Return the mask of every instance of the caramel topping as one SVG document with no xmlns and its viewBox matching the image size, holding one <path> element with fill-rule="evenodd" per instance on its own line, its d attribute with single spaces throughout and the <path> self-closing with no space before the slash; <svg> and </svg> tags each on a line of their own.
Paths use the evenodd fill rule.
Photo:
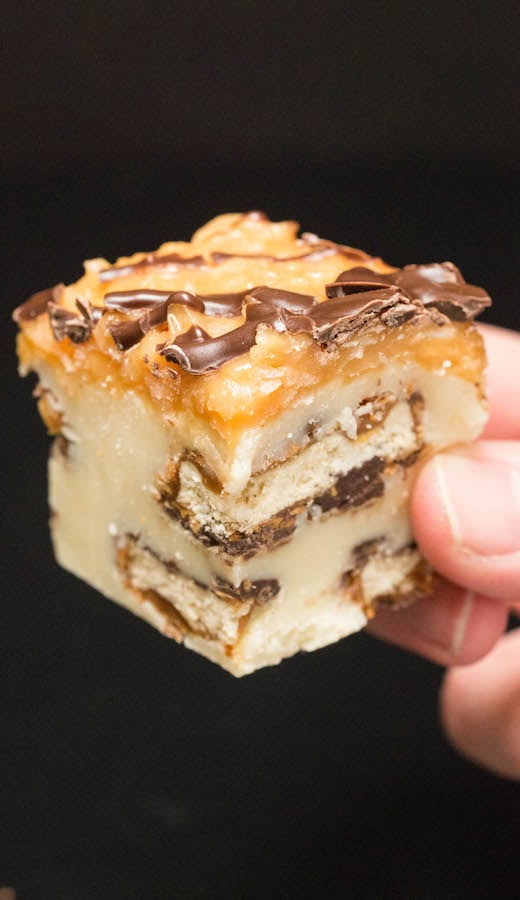
<svg viewBox="0 0 520 900">
<path fill-rule="evenodd" d="M 20 347 L 24 365 L 31 366 L 31 357 L 41 355 L 81 371 L 82 378 L 105 379 L 145 390 L 168 411 L 178 405 L 211 420 L 224 438 L 229 423 L 242 424 L 266 420 L 316 385 L 332 379 L 355 378 L 360 371 L 382 364 L 382 354 L 420 360 L 427 368 L 438 369 L 448 360 L 451 372 L 478 381 L 482 354 L 477 333 L 470 326 L 470 319 L 490 302 L 483 290 L 466 284 L 456 267 L 449 263 L 394 269 L 368 254 L 306 234 L 298 238 L 295 222 L 271 222 L 257 213 L 222 215 L 200 229 L 189 243 L 164 244 L 154 253 L 122 258 L 112 268 L 104 259 L 87 262 L 85 275 L 75 285 L 54 288 L 36 295 L 14 313 L 21 328 Z M 443 341 L 423 341 L 424 324 L 431 329 L 449 322 L 454 323 L 443 331 Z M 464 332 L 467 349 L 462 355 L 455 327 Z M 117 290 L 112 290 L 107 273 L 117 270 Z"/>
<path fill-rule="evenodd" d="M 177 334 L 173 340 L 156 348 L 168 361 L 176 363 L 191 374 L 203 374 L 250 350 L 255 344 L 258 324 L 268 325 L 279 332 L 299 333 L 304 331 L 324 345 L 353 329 L 361 328 L 377 315 L 385 325 L 397 326 L 432 307 L 440 314 L 456 320 L 468 319 L 490 303 L 489 298 L 483 290 L 465 283 L 459 271 L 451 264 L 434 264 L 429 266 L 410 266 L 386 275 L 361 267 L 342 272 L 335 282 L 326 286 L 327 300 L 320 301 L 315 297 L 286 290 L 264 286 L 228 294 L 197 295 L 187 291 L 172 292 L 149 290 L 110 292 L 104 296 L 105 308 L 123 312 L 139 310 L 139 318 L 114 323 L 109 329 L 119 349 L 125 350 L 137 343 L 151 328 L 166 323 L 170 304 L 180 304 L 194 309 L 209 317 L 215 316 L 234 317 L 244 314 L 245 320 L 237 327 L 213 338 L 200 324 L 194 323 L 185 331 Z M 71 339 L 80 340 L 71 333 Z"/>
</svg>

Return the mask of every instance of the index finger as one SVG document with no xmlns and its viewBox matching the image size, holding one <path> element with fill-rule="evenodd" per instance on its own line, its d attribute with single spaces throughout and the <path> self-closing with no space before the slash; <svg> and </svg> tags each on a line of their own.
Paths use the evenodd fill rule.
<svg viewBox="0 0 520 900">
<path fill-rule="evenodd" d="M 490 325 L 481 325 L 480 329 L 484 338 L 488 358 L 487 385 L 489 404 L 489 418 L 482 436 L 489 439 L 511 439 L 520 440 L 520 404 L 518 400 L 520 393 L 520 333 Z"/>
</svg>

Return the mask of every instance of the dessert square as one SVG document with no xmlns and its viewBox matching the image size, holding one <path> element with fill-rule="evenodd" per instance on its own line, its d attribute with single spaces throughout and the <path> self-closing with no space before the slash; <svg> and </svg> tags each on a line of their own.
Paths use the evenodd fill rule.
<svg viewBox="0 0 520 900">
<path fill-rule="evenodd" d="M 220 215 L 198 230 L 190 242 L 165 243 L 155 253 L 137 253 L 111 264 L 103 259 L 89 260 L 79 281 L 37 293 L 15 311 L 21 373 L 36 372 L 38 410 L 54 438 L 49 463 L 50 522 L 56 557 L 63 566 L 168 635 L 240 676 L 303 650 L 317 649 L 362 628 L 381 603 L 398 607 L 430 591 L 432 574 L 415 545 L 408 515 L 408 499 L 416 468 L 431 453 L 478 437 L 486 418 L 483 342 L 472 319 L 491 302 L 483 289 L 467 284 L 452 262 L 396 267 L 358 250 L 299 231 L 295 221 L 271 222 L 260 212 Z"/>
</svg>

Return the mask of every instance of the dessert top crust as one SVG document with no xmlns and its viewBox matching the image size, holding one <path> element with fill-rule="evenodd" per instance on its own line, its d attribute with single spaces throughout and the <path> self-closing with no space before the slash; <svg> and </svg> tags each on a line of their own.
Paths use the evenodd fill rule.
<svg viewBox="0 0 520 900">
<path fill-rule="evenodd" d="M 102 356 L 112 376 L 115 369 L 124 381 L 147 381 L 151 393 L 174 402 L 175 395 L 214 395 L 210 386 L 222 370 L 222 379 L 235 400 L 237 392 L 230 384 L 238 375 L 242 389 L 248 378 L 255 382 L 250 393 L 271 394 L 296 359 L 310 371 L 331 373 L 331 364 L 337 351 L 357 358 L 364 343 L 388 343 L 388 334 L 403 328 L 407 338 L 417 332 L 405 326 L 439 326 L 467 322 L 491 303 L 486 291 L 466 283 L 458 269 L 451 263 L 407 266 L 398 270 L 361 251 L 304 233 L 299 238 L 297 222 L 271 222 L 260 212 L 221 215 L 197 231 L 190 242 L 165 243 L 155 253 L 140 253 L 120 258 L 113 267 L 104 258 L 87 261 L 83 278 L 69 286 L 62 285 L 37 293 L 13 312 L 27 342 L 19 342 L 22 364 L 30 369 L 33 352 L 61 362 L 66 370 L 91 368 L 99 378 Z"/>
</svg>

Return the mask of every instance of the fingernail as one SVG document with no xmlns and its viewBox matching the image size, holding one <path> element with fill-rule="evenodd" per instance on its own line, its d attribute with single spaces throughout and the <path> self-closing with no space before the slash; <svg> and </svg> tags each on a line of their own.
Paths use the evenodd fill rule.
<svg viewBox="0 0 520 900">
<path fill-rule="evenodd" d="M 473 592 L 469 591 L 464 593 L 461 607 L 454 622 L 453 626 L 450 651 L 453 659 L 457 659 L 466 635 L 468 625 L 475 601 L 475 596 Z"/>
<path fill-rule="evenodd" d="M 434 461 L 439 490 L 443 501 L 444 510 L 454 542 L 467 551 L 483 556 L 502 555 L 520 551 L 520 470 L 502 460 L 482 459 L 463 454 L 445 453 L 436 457 Z"/>
</svg>

